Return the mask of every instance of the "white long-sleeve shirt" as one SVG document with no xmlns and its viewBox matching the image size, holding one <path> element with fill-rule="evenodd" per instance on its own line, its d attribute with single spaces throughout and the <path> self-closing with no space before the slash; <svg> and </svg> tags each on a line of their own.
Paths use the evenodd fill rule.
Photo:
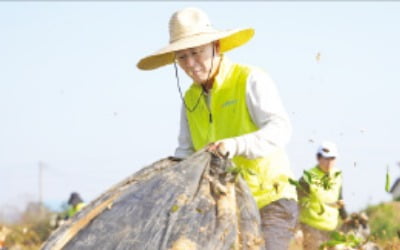
<svg viewBox="0 0 400 250">
<path fill-rule="evenodd" d="M 277 89 L 274 82 L 267 73 L 259 70 L 253 70 L 248 77 L 246 87 L 246 102 L 251 118 L 260 130 L 254 132 L 235 137 L 228 139 L 229 143 L 226 143 L 227 150 L 231 153 L 230 156 L 240 155 L 250 159 L 269 156 L 268 155 L 276 149 L 284 147 L 288 142 L 290 137 L 292 128 L 287 114 L 283 106 Z M 185 108 L 183 104 L 181 110 L 180 129 L 178 139 L 178 146 L 175 151 L 175 156 L 179 158 L 184 158 L 190 155 L 195 151 L 193 146 L 188 124 Z M 208 96 L 205 98 L 212 98 L 212 96 Z"/>
</svg>

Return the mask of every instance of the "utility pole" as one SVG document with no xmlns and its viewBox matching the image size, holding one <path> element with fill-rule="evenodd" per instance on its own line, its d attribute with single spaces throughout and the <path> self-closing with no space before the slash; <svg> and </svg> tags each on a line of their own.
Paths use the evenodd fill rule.
<svg viewBox="0 0 400 250">
<path fill-rule="evenodd" d="M 38 166 L 38 196 L 39 200 L 38 201 L 40 205 L 42 202 L 42 174 L 44 163 L 41 161 L 39 161 Z"/>
<path fill-rule="evenodd" d="M 44 165 L 45 165 L 43 161 L 39 161 L 38 166 L 38 195 L 39 201 L 38 199 L 39 213 L 40 213 L 39 216 L 40 218 L 43 214 L 43 192 L 42 194 L 43 188 L 43 171 Z"/>
</svg>

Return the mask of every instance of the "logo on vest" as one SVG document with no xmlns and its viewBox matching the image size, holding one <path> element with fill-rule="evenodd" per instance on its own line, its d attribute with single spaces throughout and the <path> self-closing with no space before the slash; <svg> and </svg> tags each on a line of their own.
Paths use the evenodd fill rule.
<svg viewBox="0 0 400 250">
<path fill-rule="evenodd" d="M 237 103 L 239 101 L 236 99 L 232 99 L 234 100 L 229 100 L 222 104 L 222 107 L 225 107 L 233 105 Z"/>
</svg>

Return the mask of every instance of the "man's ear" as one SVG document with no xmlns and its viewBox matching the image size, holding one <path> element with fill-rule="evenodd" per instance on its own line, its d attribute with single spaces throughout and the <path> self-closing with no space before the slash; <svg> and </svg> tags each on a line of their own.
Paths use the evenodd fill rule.
<svg viewBox="0 0 400 250">
<path fill-rule="evenodd" d="M 220 41 L 218 40 L 214 42 L 215 53 L 216 55 L 220 55 Z"/>
</svg>

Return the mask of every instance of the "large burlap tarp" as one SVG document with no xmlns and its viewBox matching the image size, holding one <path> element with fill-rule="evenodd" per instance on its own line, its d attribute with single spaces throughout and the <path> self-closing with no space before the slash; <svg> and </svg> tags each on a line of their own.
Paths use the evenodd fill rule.
<svg viewBox="0 0 400 250">
<path fill-rule="evenodd" d="M 106 192 L 87 206 L 69 221 L 54 232 L 43 246 L 43 250 L 58 249 L 141 249 L 157 250 L 198 249 L 210 250 L 217 249 L 263 249 L 263 242 L 260 230 L 260 221 L 258 209 L 245 182 L 240 177 L 234 176 L 226 171 L 229 162 L 214 156 L 207 152 L 199 152 L 180 162 L 169 159 L 163 159 L 139 171 Z"/>
</svg>

